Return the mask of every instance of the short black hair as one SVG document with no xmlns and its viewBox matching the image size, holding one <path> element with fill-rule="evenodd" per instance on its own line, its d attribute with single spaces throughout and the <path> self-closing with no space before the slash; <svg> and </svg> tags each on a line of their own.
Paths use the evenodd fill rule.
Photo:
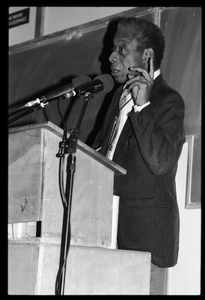
<svg viewBox="0 0 205 300">
<path fill-rule="evenodd" d="M 153 23 L 148 21 L 144 19 L 132 17 L 123 17 L 125 18 L 121 18 L 118 24 L 118 28 L 119 30 L 124 29 L 128 29 L 130 32 L 130 39 L 132 40 L 136 40 L 137 42 L 137 49 L 135 50 L 142 52 L 146 49 L 148 48 L 152 48 L 154 52 L 154 61 L 155 69 L 158 69 L 160 67 L 164 52 L 165 46 L 165 39 L 159 27 Z"/>
</svg>

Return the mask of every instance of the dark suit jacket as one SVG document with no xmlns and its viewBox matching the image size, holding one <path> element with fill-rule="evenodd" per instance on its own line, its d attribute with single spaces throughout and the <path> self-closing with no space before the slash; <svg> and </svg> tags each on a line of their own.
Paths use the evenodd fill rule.
<svg viewBox="0 0 205 300">
<path fill-rule="evenodd" d="M 179 242 L 179 215 L 176 195 L 175 178 L 177 167 L 177 163 L 185 140 L 183 124 L 184 118 L 184 102 L 180 95 L 166 84 L 160 74 L 154 81 L 153 87 L 150 96 L 150 100 L 151 104 L 146 107 L 140 112 L 131 111 L 121 134 L 112 160 L 127 170 L 127 175 L 115 176 L 114 189 L 114 194 L 119 195 L 120 199 L 118 231 L 118 248 L 123 249 L 152 252 L 152 262 L 160 267 L 172 267 L 177 263 Z M 97 137 L 93 147 L 102 146 L 100 152 L 104 155 L 106 155 L 111 131 L 115 116 L 118 112 L 118 105 L 120 96 L 122 92 L 122 86 L 115 93 L 112 102 L 110 106 L 101 131 Z"/>
</svg>

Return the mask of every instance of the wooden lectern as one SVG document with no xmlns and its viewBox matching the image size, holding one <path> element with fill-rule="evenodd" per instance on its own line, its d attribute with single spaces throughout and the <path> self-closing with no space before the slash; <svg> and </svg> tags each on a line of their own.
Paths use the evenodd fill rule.
<svg viewBox="0 0 205 300">
<path fill-rule="evenodd" d="M 63 208 L 59 190 L 58 176 L 59 160 L 56 156 L 63 131 L 49 121 L 45 123 L 13 128 L 9 130 L 9 186 L 8 221 L 10 226 L 20 223 L 28 224 L 37 224 L 38 234 L 34 236 L 29 235 L 29 231 L 25 236 L 18 238 L 10 236 L 8 246 L 8 294 L 30 294 L 43 295 L 55 293 L 55 281 L 59 264 L 60 246 L 62 227 Z M 127 171 L 95 151 L 82 142 L 78 141 L 76 156 L 76 169 L 74 181 L 71 215 L 71 244 L 67 262 L 67 268 L 65 290 L 65 294 L 95 295 L 100 294 L 149 294 L 150 278 L 150 253 L 145 252 L 116 250 L 116 239 L 117 223 L 112 221 L 116 219 L 117 210 L 113 198 L 113 188 L 114 176 L 123 176 Z"/>
</svg>

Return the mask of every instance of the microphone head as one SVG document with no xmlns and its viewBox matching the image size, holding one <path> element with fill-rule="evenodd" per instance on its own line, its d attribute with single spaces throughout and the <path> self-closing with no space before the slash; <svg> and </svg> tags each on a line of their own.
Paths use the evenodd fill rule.
<svg viewBox="0 0 205 300">
<path fill-rule="evenodd" d="M 104 87 L 103 92 L 108 93 L 113 89 L 114 85 L 114 81 L 111 75 L 107 74 L 103 74 L 101 75 L 100 75 L 94 78 L 94 80 L 97 79 L 101 80 L 103 84 Z"/>
<path fill-rule="evenodd" d="M 72 79 L 72 83 L 74 87 L 77 87 L 89 81 L 91 81 L 90 77 L 85 75 L 77 77 L 76 77 Z"/>
<path fill-rule="evenodd" d="M 83 95 L 87 93 L 91 93 L 91 94 L 99 92 L 103 90 L 103 84 L 101 80 L 97 79 L 93 80 L 92 80 L 88 82 L 82 84 L 78 86 L 74 89 L 78 96 L 79 95 Z"/>
</svg>

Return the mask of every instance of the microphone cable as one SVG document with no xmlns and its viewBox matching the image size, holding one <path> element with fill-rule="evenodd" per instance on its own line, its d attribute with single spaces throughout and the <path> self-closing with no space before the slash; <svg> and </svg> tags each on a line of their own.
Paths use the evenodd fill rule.
<svg viewBox="0 0 205 300">
<path fill-rule="evenodd" d="M 60 97 L 57 102 L 57 108 L 63 124 L 63 133 L 62 140 L 59 144 L 59 152 L 55 155 L 60 158 L 59 163 L 59 171 L 58 175 L 59 179 L 59 186 L 60 194 L 63 206 L 63 211 L 65 211 L 68 205 L 67 200 L 65 194 L 64 173 L 65 165 L 66 141 L 67 143 L 67 125 L 63 116 L 60 109 L 60 99 L 61 101 Z M 70 227 L 70 223 L 69 226 L 69 233 L 68 246 L 66 250 L 66 255 L 63 261 L 61 254 L 60 257 L 59 268 L 57 273 L 55 285 L 55 295 L 61 295 L 61 286 L 62 284 L 61 279 L 63 272 L 64 268 L 66 267 L 66 263 L 69 249 L 70 245 L 70 234 L 71 232 Z M 62 227 L 63 229 L 63 225 L 62 223 Z M 63 284 L 64 286 L 64 281 Z"/>
</svg>

